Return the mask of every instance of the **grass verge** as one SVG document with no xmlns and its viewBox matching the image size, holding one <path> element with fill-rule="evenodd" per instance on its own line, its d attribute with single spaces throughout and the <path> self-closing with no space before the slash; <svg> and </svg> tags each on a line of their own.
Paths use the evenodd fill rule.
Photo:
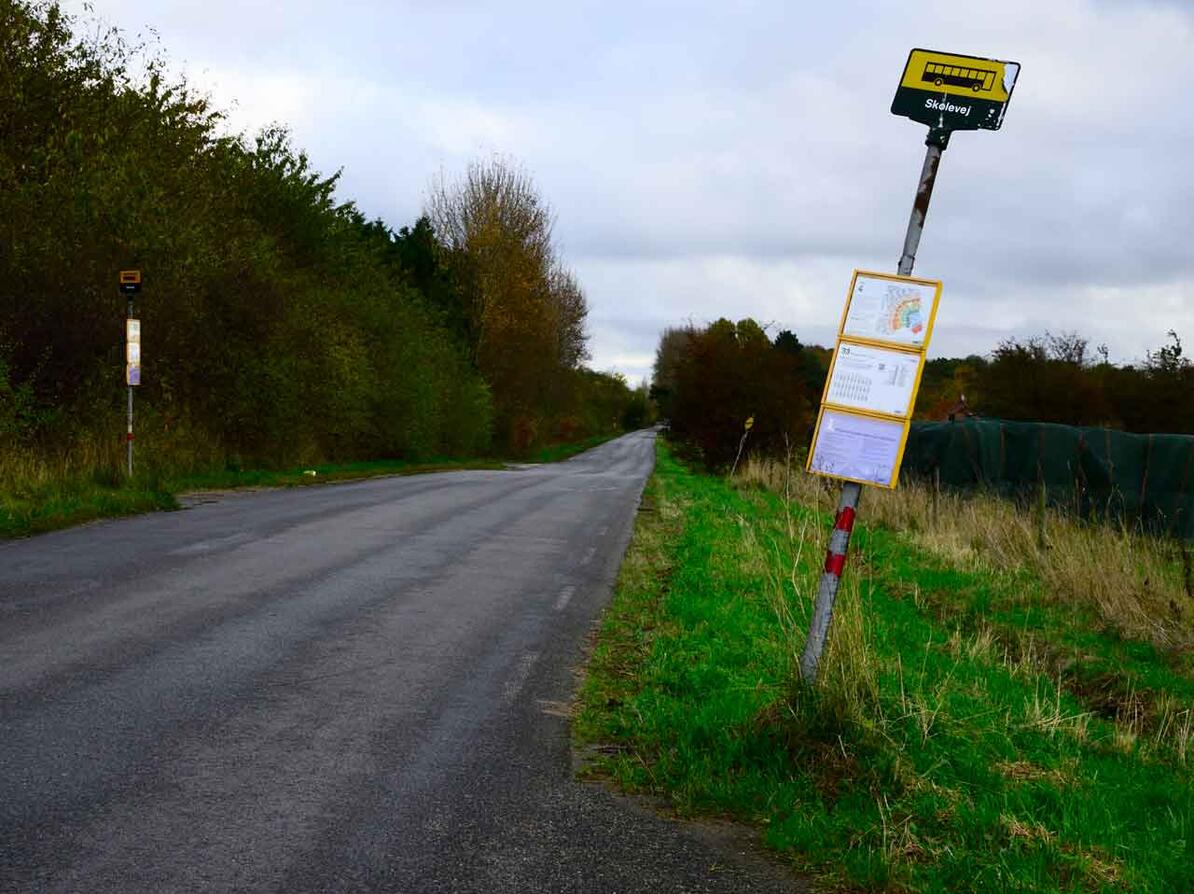
<svg viewBox="0 0 1194 894">
<path fill-rule="evenodd" d="M 1192 674 L 1173 654 L 1177 625 L 1170 624 L 1165 645 L 1106 622 L 1095 597 L 1083 604 L 1070 594 L 1057 594 L 1030 562 L 1008 567 L 931 549 L 910 531 L 879 526 L 859 530 L 817 687 L 800 686 L 794 669 L 823 556 L 828 515 L 795 499 L 790 477 L 780 488 L 727 482 L 688 471 L 662 448 L 613 603 L 602 624 L 576 711 L 573 735 L 592 759 L 587 770 L 632 791 L 666 797 L 681 814 L 728 816 L 758 824 L 765 841 L 834 888 L 924 891 L 1174 891 L 1194 889 L 1194 751 L 1191 734 Z"/>
<path fill-rule="evenodd" d="M 403 475 L 467 469 L 502 469 L 510 460 L 488 457 L 455 458 L 447 457 L 417 461 L 383 460 L 333 464 L 329 463 L 278 470 L 256 469 L 218 469 L 180 474 L 157 471 L 135 476 L 130 482 L 112 471 L 84 473 L 65 464 L 51 465 L 28 457 L 0 460 L 0 538 L 23 537 L 102 518 L 178 508 L 177 495 L 195 491 L 257 487 L 313 486 L 330 482 L 393 475 Z M 543 463 L 562 461 L 618 436 L 605 434 L 580 441 L 548 445 L 520 461 Z"/>
<path fill-rule="evenodd" d="M 99 519 L 178 508 L 173 494 L 159 485 L 138 482 L 129 486 L 109 485 L 89 479 L 65 479 L 31 486 L 14 486 L 6 488 L 0 498 L 0 539 L 27 536 Z"/>
<path fill-rule="evenodd" d="M 577 441 L 556 443 L 545 446 L 530 455 L 525 461 L 536 463 L 546 463 L 563 461 L 615 438 L 621 434 L 604 434 Z"/>
<path fill-rule="evenodd" d="M 394 475 L 402 475 L 466 469 L 499 469 L 505 466 L 504 461 L 484 458 L 435 458 L 422 461 L 380 460 L 334 464 L 328 463 L 283 470 L 221 470 L 187 475 L 170 479 L 169 486 L 173 493 L 219 489 L 250 487 L 285 487 L 318 485 L 330 482 Z"/>
</svg>

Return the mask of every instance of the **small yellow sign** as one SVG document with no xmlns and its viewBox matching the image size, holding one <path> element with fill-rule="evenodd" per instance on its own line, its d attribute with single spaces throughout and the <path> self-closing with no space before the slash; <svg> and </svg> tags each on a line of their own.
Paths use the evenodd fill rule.
<svg viewBox="0 0 1194 894">
<path fill-rule="evenodd" d="M 1021 67 L 1015 62 L 916 48 L 910 53 L 891 107 L 891 113 L 923 123 L 942 132 L 982 129 L 996 130 L 1000 128 Z"/>
<path fill-rule="evenodd" d="M 119 272 L 119 290 L 130 297 L 139 293 L 142 287 L 142 276 L 140 270 L 123 270 Z"/>
<path fill-rule="evenodd" d="M 1019 68 L 1018 64 L 977 57 L 957 55 L 915 48 L 910 54 L 901 81 L 901 87 L 955 95 L 970 98 L 974 97 L 1006 103 L 1009 99 Z"/>
</svg>

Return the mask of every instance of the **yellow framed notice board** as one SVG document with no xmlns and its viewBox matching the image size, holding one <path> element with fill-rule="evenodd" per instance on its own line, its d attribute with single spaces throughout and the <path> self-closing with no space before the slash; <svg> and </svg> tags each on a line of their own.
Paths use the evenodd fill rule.
<svg viewBox="0 0 1194 894">
<path fill-rule="evenodd" d="M 855 270 L 841 319 L 836 345 L 823 393 L 807 467 L 811 473 L 891 489 L 897 486 L 900 467 L 942 289 L 942 282 L 904 276 Z"/>
</svg>

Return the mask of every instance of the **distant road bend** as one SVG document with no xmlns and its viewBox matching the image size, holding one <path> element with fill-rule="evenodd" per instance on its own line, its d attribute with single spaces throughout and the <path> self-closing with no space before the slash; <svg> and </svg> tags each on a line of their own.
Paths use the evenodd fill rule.
<svg viewBox="0 0 1194 894">
<path fill-rule="evenodd" d="M 562 464 L 502 471 L 471 471 L 217 497 L 184 511 L 108 522 L 0 545 L 0 891 L 477 891 L 727 891 L 791 889 L 776 871 L 697 829 L 678 826 L 572 776 L 566 712 L 586 633 L 608 599 L 653 458 L 653 434 L 640 431 Z"/>
</svg>

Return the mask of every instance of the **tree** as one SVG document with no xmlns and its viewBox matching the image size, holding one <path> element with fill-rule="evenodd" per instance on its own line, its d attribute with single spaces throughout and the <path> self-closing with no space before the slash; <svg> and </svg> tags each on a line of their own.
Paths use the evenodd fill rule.
<svg viewBox="0 0 1194 894">
<path fill-rule="evenodd" d="M 1113 422 L 1114 412 L 1095 376 L 1090 374 L 1086 359 L 1086 340 L 1072 333 L 1054 336 L 1046 332 L 1045 336 L 1024 340 L 1008 339 L 1000 343 L 981 377 L 982 403 L 974 408 L 984 415 L 1010 419 L 1057 422 L 1072 425 L 1101 425 Z"/>
<path fill-rule="evenodd" d="M 803 346 L 795 334 L 789 330 L 786 329 L 779 332 L 774 341 L 775 348 L 794 357 L 800 357 L 803 351 Z"/>
<path fill-rule="evenodd" d="M 722 318 L 702 330 L 669 330 L 664 333 L 657 356 L 655 394 L 666 398 L 672 433 L 691 447 L 711 469 L 729 464 L 735 456 L 746 418 L 754 418 L 749 444 L 752 451 L 781 456 L 788 447 L 805 444 L 812 415 L 799 364 L 786 338 L 778 348 L 755 321 L 747 318 L 735 324 Z"/>
<path fill-rule="evenodd" d="M 690 351 L 692 339 L 696 336 L 697 330 L 690 324 L 684 327 L 665 329 L 660 338 L 655 357 L 650 395 L 657 407 L 661 418 L 669 421 L 673 413 L 677 383 L 681 366 Z"/>
<path fill-rule="evenodd" d="M 441 178 L 431 189 L 426 211 L 448 248 L 450 265 L 463 289 L 472 358 L 493 391 L 504 442 L 521 449 L 541 435 L 545 422 L 563 409 L 567 391 L 560 383 L 560 373 L 577 368 L 587 356 L 584 325 L 587 314 L 586 300 L 574 276 L 561 265 L 552 243 L 552 215 L 526 173 L 497 158 L 472 164 L 459 182 L 449 183 Z"/>
<path fill-rule="evenodd" d="M 253 138 L 221 133 L 221 115 L 182 81 L 171 81 L 166 64 L 106 28 L 76 42 L 71 24 L 54 2 L 0 1 L 0 261 L 0 360 L 1 450 L 17 435 L 32 448 L 69 454 L 78 441 L 115 451 L 122 428 L 124 303 L 114 289 L 118 269 L 143 268 L 147 284 L 138 306 L 146 332 L 145 380 L 141 387 L 138 437 L 152 461 L 192 466 L 214 464 L 231 455 L 270 464 L 351 456 L 406 455 L 484 450 L 488 446 L 492 399 L 464 352 L 415 285 L 394 272 L 394 243 L 384 225 L 369 226 L 354 205 L 335 200 L 336 177 L 319 174 L 283 128 L 270 128 Z"/>
<path fill-rule="evenodd" d="M 946 419 L 962 397 L 966 398 L 967 406 L 974 408 L 983 407 L 982 390 L 979 383 L 986 369 L 987 361 L 981 356 L 971 355 L 964 358 L 936 358 L 925 362 L 915 408 L 915 416 L 920 419 L 939 421 Z"/>
<path fill-rule="evenodd" d="M 381 220 L 361 224 L 362 233 L 384 260 L 386 265 L 400 281 L 418 291 L 427 307 L 432 310 L 451 333 L 464 347 L 472 344 L 469 314 L 462 288 L 449 265 L 448 252 L 438 238 L 429 217 L 422 215 L 413 226 L 403 226 L 395 233 Z"/>
<path fill-rule="evenodd" d="M 1194 367 L 1184 352 L 1183 345 L 1176 331 L 1167 332 L 1169 343 L 1147 354 L 1143 372 L 1145 384 L 1137 404 L 1145 412 L 1149 431 L 1186 433 L 1194 432 Z"/>
</svg>

